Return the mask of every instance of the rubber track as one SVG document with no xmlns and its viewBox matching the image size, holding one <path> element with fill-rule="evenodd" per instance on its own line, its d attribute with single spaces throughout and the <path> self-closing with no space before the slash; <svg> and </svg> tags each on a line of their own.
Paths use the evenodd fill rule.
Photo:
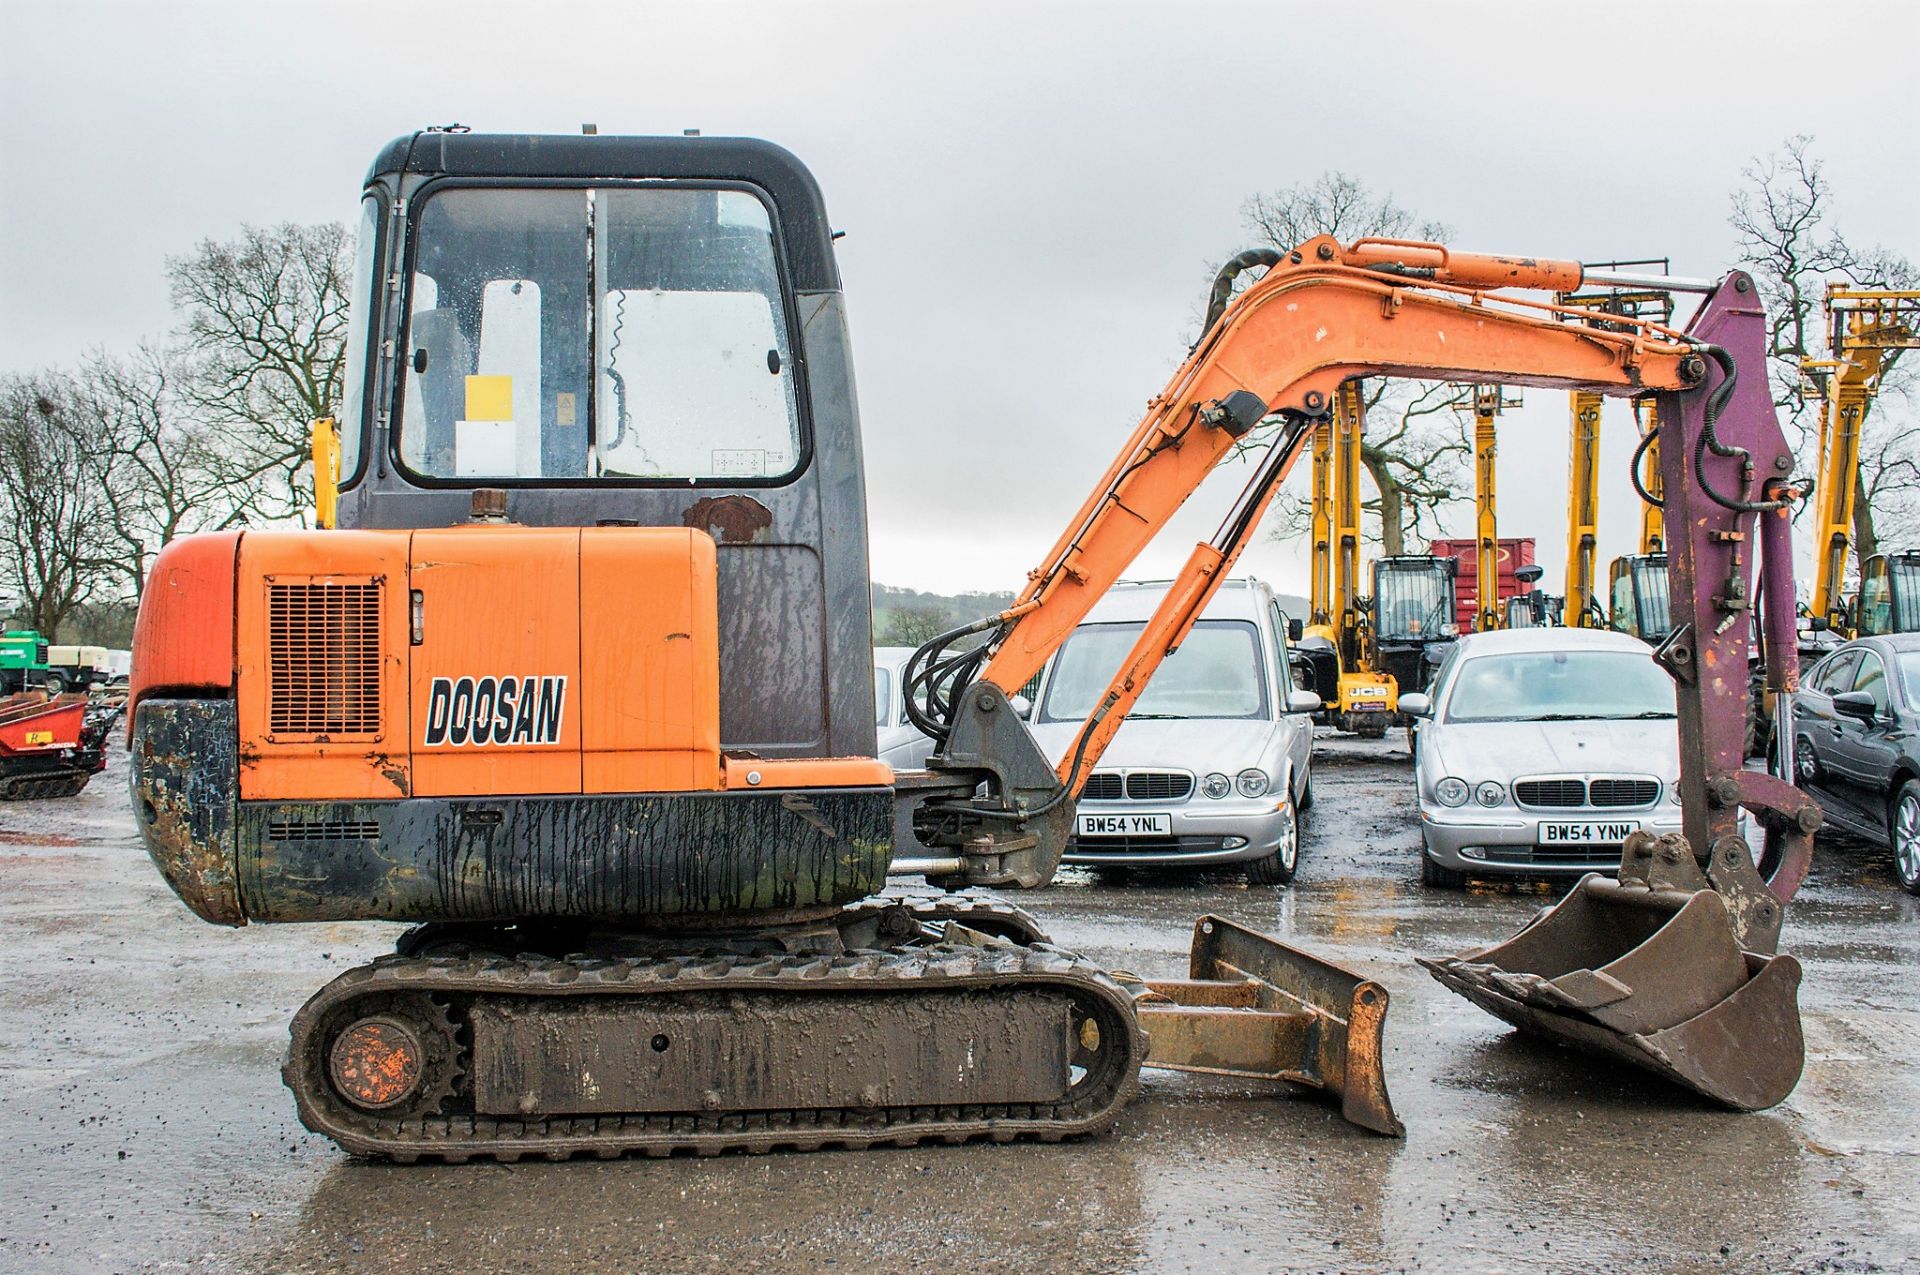
<svg viewBox="0 0 1920 1275">
<path fill-rule="evenodd" d="M 86 787 L 92 776 L 91 772 L 84 772 L 75 770 L 14 777 L 10 779 L 0 778 L 0 800 L 26 800 L 62 798 L 76 795 Z"/>
<path fill-rule="evenodd" d="M 1006 937 L 1022 945 L 1045 944 L 1051 941 L 1033 914 L 997 896 L 983 893 L 961 893 L 891 888 L 885 892 L 849 906 L 848 911 L 891 906 L 904 907 L 917 919 L 931 924 L 951 920 L 995 932 L 1006 931 Z"/>
<path fill-rule="evenodd" d="M 408 1162 L 422 1159 L 458 1163 L 479 1158 L 511 1163 L 529 1155 L 558 1160 L 586 1154 L 608 1159 L 635 1153 L 653 1156 L 914 1145 L 930 1140 L 956 1144 L 976 1139 L 1054 1141 L 1105 1131 L 1136 1090 L 1146 1044 L 1126 992 L 1096 965 L 1058 948 L 997 943 L 980 947 L 955 945 L 818 955 L 680 957 L 662 960 L 477 960 L 389 957 L 343 974 L 311 998 L 293 1020 L 291 1048 L 283 1073 L 306 1127 L 353 1153 Z M 1012 987 L 1060 987 L 1094 1013 L 1109 1058 L 1060 1101 L 1051 1104 L 932 1106 L 678 1113 L 523 1120 L 447 1114 L 396 1121 L 361 1112 L 333 1099 L 322 1071 L 327 1042 L 311 1038 L 359 997 L 418 992 L 462 1001 L 483 997 L 574 999 L 580 996 L 723 992 L 806 995 L 822 992 L 893 994 Z"/>
</svg>

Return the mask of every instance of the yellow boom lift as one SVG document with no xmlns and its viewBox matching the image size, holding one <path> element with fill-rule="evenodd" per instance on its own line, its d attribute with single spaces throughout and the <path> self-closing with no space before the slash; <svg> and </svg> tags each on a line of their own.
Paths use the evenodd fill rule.
<svg viewBox="0 0 1920 1275">
<path fill-rule="evenodd" d="M 1335 391 L 1332 418 L 1317 424 L 1312 443 L 1312 513 L 1311 623 L 1302 635 L 1301 649 L 1316 668 L 1315 687 L 1328 703 L 1329 718 L 1338 729 L 1379 738 L 1397 715 L 1397 680 L 1379 668 L 1377 645 L 1369 600 L 1361 595 L 1361 437 L 1364 425 L 1363 382 L 1347 381 Z"/>
<path fill-rule="evenodd" d="M 1830 359 L 1804 361 L 1801 370 L 1820 400 L 1817 461 L 1815 578 L 1808 608 L 1812 618 L 1847 636 L 1920 630 L 1920 553 L 1875 554 L 1861 564 L 1859 598 L 1851 609 L 1841 599 L 1858 493 L 1860 451 L 1865 422 L 1893 352 L 1920 347 L 1920 291 L 1863 289 L 1832 285 L 1826 291 Z"/>
<path fill-rule="evenodd" d="M 1496 471 L 1497 453 L 1496 420 L 1504 408 L 1521 404 L 1518 394 L 1508 398 L 1500 385 L 1476 385 L 1470 403 L 1458 406 L 1474 413 L 1475 527 L 1475 631 L 1483 632 L 1507 626 L 1500 595 L 1499 546 L 1496 501 Z"/>
<path fill-rule="evenodd" d="M 1600 396 L 1577 390 L 1570 395 L 1569 523 L 1565 623 L 1577 627 L 1608 627 L 1658 642 L 1670 629 L 1662 515 L 1656 408 L 1651 398 L 1633 401 L 1640 440 L 1634 458 L 1634 481 L 1640 489 L 1642 513 L 1638 553 L 1614 558 L 1609 570 L 1607 602 L 1596 599 L 1599 496 Z M 1562 293 L 1556 300 L 1570 311 L 1592 314 L 1591 324 L 1604 330 L 1625 330 L 1630 324 L 1610 324 L 1605 316 L 1670 324 L 1674 310 L 1672 293 L 1660 289 L 1614 288 L 1601 291 Z M 1666 258 L 1607 263 L 1608 269 L 1669 272 Z"/>
</svg>

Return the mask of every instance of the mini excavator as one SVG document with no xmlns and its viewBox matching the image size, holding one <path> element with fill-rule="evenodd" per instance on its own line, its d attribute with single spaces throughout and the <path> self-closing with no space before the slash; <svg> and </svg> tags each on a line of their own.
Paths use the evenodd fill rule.
<svg viewBox="0 0 1920 1275">
<path fill-rule="evenodd" d="M 1441 980 L 1525 1029 L 1623 1056 L 1737 1107 L 1777 1101 L 1800 1068 L 1796 966 L 1776 951 L 1781 907 L 1804 871 L 1818 812 L 1787 784 L 1743 771 L 1719 681 L 1744 660 L 1753 567 L 1785 574 L 1787 454 L 1761 376 L 1763 315 L 1743 274 L 1713 283 L 1690 328 L 1566 323 L 1539 293 L 1604 283 L 1573 262 L 1463 254 L 1433 243 L 1315 238 L 1288 252 L 1249 254 L 1265 273 L 1238 293 L 1219 286 L 1206 330 L 1007 610 L 933 639 L 911 661 L 908 703 L 938 743 L 925 771 L 897 773 L 875 760 L 865 510 L 849 347 L 830 230 L 811 174 L 784 149 L 737 139 L 499 136 L 433 129 L 393 142 L 365 180 L 346 384 L 327 530 L 221 532 L 174 541 L 156 561 L 137 622 L 131 734 L 134 810 L 151 857 L 184 903 L 209 922 L 413 921 L 393 954 L 336 977 L 296 1014 L 284 1074 L 305 1124 L 359 1155 L 447 1161 L 1059 1138 L 1108 1128 L 1148 1065 L 1271 1077 L 1326 1089 L 1356 1125 L 1397 1134 L 1380 1063 L 1382 987 L 1214 916 L 1196 922 L 1189 979 L 1138 981 L 1051 945 L 1031 916 L 981 891 L 1043 887 L 1060 863 L 1081 785 L 1161 662 L 1199 617 L 1345 382 L 1401 376 L 1659 396 L 1677 628 L 1657 656 L 1678 680 L 1686 836 L 1629 842 L 1619 881 L 1593 876 L 1508 945 L 1434 963 Z M 1057 767 L 1035 746 L 1011 700 L 1207 474 L 1250 440 L 1259 458 L 1216 534 L 1194 551 Z M 1793 680 L 1791 584 L 1766 590 L 1773 671 Z M 1767 853 L 1750 857 L 1735 828 L 1743 804 L 1767 829 Z M 924 875 L 933 891 L 887 888 L 889 875 Z"/>
</svg>

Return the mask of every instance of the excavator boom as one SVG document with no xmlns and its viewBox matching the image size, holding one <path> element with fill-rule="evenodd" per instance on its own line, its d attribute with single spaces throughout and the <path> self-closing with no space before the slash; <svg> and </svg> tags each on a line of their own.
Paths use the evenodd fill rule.
<svg viewBox="0 0 1920 1275">
<path fill-rule="evenodd" d="M 1346 381 L 1388 375 L 1657 397 L 1666 526 L 1686 530 L 1669 544 L 1671 633 L 1654 654 L 1677 682 L 1684 838 L 1628 840 L 1618 881 L 1594 875 L 1513 943 L 1429 963 L 1443 983 L 1522 1028 L 1617 1054 L 1737 1107 L 1767 1107 L 1789 1093 L 1801 1069 L 1796 964 L 1776 952 L 1782 907 L 1806 872 L 1820 811 L 1788 783 L 1743 769 L 1748 643 L 1757 603 L 1771 689 L 1789 692 L 1797 682 L 1788 510 L 1792 461 L 1764 385 L 1764 319 L 1746 274 L 1731 274 L 1713 290 L 1686 333 L 1628 317 L 1567 324 L 1553 306 L 1507 308 L 1479 289 L 1498 277 L 1520 286 L 1566 291 L 1578 286 L 1577 267 L 1455 255 L 1435 245 L 1342 245 L 1325 238 L 1300 246 L 1224 309 L 1113 461 L 1103 479 L 975 657 L 940 661 L 941 638 L 917 655 L 919 685 L 952 714 L 931 724 L 966 759 L 978 758 L 1011 693 L 1033 675 L 1196 485 L 1268 416 L 1284 422 L 1217 537 L 1197 546 L 1054 772 L 981 820 L 977 766 L 963 769 L 967 805 L 935 798 L 957 850 L 948 883 L 1021 871 L 1048 878 L 1066 839 L 1071 801 L 1163 658 L 1180 644 L 1249 537 L 1260 512 Z M 979 672 L 964 695 L 942 694 L 933 669 Z M 1757 861 L 1738 833 L 1742 807 L 1765 833 Z M 932 757 L 935 774 L 955 764 L 951 746 Z M 1003 813 L 1018 839 L 987 826 Z"/>
<path fill-rule="evenodd" d="M 901 824 L 932 852 L 935 875 L 946 885 L 1035 886 L 1051 878 L 1071 827 L 1072 801 L 1160 662 L 1179 645 L 1241 552 L 1277 486 L 1311 438 L 1312 423 L 1335 411 L 1335 466 L 1339 466 L 1341 388 L 1362 377 L 1388 376 L 1569 389 L 1616 395 L 1686 391 L 1706 378 L 1706 359 L 1681 332 L 1628 319 L 1602 327 L 1563 323 L 1561 308 L 1484 289 L 1565 290 L 1581 271 L 1576 263 L 1457 254 L 1439 245 L 1365 239 L 1349 246 L 1323 236 L 1270 259 L 1268 271 L 1227 305 L 1218 286 L 1209 328 L 1126 441 L 1008 611 L 927 643 L 907 669 L 910 711 L 942 745 L 928 762 L 933 778 L 906 784 L 913 811 Z M 1233 511 L 1210 541 L 1198 544 L 1062 760 L 1048 764 L 1003 706 L 1029 681 L 1198 485 L 1266 420 L 1281 420 Z M 956 655 L 950 644 L 989 631 L 986 644 Z M 1335 601 L 1340 599 L 1344 544 L 1335 565 Z M 973 794 L 983 780 L 990 791 L 985 804 Z"/>
</svg>

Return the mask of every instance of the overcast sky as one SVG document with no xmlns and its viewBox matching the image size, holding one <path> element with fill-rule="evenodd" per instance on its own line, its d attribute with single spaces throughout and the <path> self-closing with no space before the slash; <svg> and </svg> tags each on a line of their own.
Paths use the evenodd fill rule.
<svg viewBox="0 0 1920 1275">
<path fill-rule="evenodd" d="M 170 326 L 163 258 L 251 224 L 350 218 L 368 161 L 388 138 L 434 122 L 507 132 L 680 132 L 762 135 L 800 154 L 824 185 L 850 303 L 865 436 L 875 579 L 936 590 L 1016 588 L 1184 353 L 1210 265 L 1251 242 L 1239 215 L 1244 198 L 1340 168 L 1454 230 L 1458 247 L 1593 259 L 1672 256 L 1676 273 L 1717 274 L 1733 254 L 1727 200 L 1748 161 L 1797 133 L 1813 134 L 1849 235 L 1920 256 L 1920 113 L 1881 62 L 1906 63 L 1920 43 L 1920 4 L 1854 3 L 1842 32 L 1820 34 L 1826 4 L 1722 3 L 1041 4 L 449 3 L 103 3 L 0 0 L 0 371 L 72 363 L 91 345 L 123 349 Z M 1565 553 L 1566 397 L 1537 391 L 1502 420 L 1500 530 L 1538 538 L 1554 585 Z M 1630 550 L 1638 525 L 1624 473 L 1630 416 L 1617 402 L 1607 412 L 1601 558 Z M 1133 574 L 1169 573 L 1215 525 L 1243 474 L 1196 498 Z M 1280 588 L 1305 591 L 1305 547 L 1262 540 L 1243 562 Z M 1848 72 L 1843 39 L 1862 35 L 1864 68 Z M 1446 531 L 1470 536 L 1473 511 L 1462 504 Z"/>
</svg>

